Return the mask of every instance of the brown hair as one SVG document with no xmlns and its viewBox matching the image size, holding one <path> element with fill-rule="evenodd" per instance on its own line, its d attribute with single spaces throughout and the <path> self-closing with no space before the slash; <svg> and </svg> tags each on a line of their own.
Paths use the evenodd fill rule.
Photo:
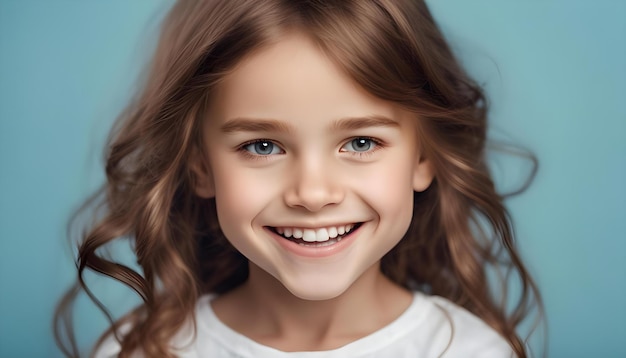
<svg viewBox="0 0 626 358">
<path fill-rule="evenodd" d="M 401 286 L 443 296 L 476 314 L 504 337 L 519 357 L 526 357 L 525 344 L 515 331 L 536 302 L 541 307 L 538 291 L 515 250 L 509 217 L 501 196 L 496 192 L 486 164 L 486 102 L 482 91 L 463 71 L 422 0 L 355 0 L 337 1 L 315 0 L 180 0 L 175 4 L 165 22 L 145 88 L 119 120 L 112 133 L 106 161 L 107 182 L 99 196 L 105 213 L 83 238 L 78 255 L 79 283 L 63 298 L 55 317 L 57 341 L 67 356 L 79 355 L 66 319 L 78 290 L 82 287 L 113 323 L 109 332 L 116 332 L 121 322 L 133 322 L 122 340 L 121 358 L 139 349 L 149 356 L 170 357 L 168 341 L 191 316 L 198 296 L 206 292 L 223 293 L 239 285 L 247 279 L 247 260 L 232 247 L 221 232 L 215 214 L 215 202 L 194 196 L 194 176 L 188 162 L 192 153 L 201 143 L 199 127 L 212 89 L 244 56 L 278 39 L 284 31 L 297 30 L 311 37 L 319 47 L 363 88 L 377 97 L 402 105 L 416 114 L 423 151 L 435 167 L 435 181 L 425 192 L 414 194 L 414 211 L 411 225 L 403 240 L 382 259 L 382 272 Z M 120 321 L 115 322 L 82 280 L 87 269 L 109 276 L 132 288 L 142 297 L 144 304 Z M 131 237 L 142 274 L 100 255 L 98 249 L 122 237 Z M 488 270 L 517 273 L 522 288 L 514 309 L 506 309 L 507 279 L 498 283 L 488 279 Z M 70 342 L 61 343 L 64 322 Z"/>
</svg>

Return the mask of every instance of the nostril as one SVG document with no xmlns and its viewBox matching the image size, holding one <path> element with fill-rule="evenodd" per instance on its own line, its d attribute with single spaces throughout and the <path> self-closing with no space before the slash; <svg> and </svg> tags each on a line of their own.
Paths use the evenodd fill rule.
<svg viewBox="0 0 626 358">
<path fill-rule="evenodd" d="M 319 187 L 315 189 L 299 190 L 294 190 L 287 192 L 284 196 L 284 201 L 287 206 L 295 208 L 297 207 L 304 208 L 312 212 L 318 211 L 327 206 L 338 204 L 343 201 L 344 195 L 342 190 L 334 188 L 325 188 Z"/>
</svg>

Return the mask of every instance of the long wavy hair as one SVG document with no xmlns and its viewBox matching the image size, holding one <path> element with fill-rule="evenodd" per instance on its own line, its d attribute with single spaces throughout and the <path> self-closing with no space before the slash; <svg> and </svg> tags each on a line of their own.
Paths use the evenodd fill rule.
<svg viewBox="0 0 626 358">
<path fill-rule="evenodd" d="M 416 114 L 423 151 L 435 168 L 435 180 L 426 191 L 414 194 L 414 211 L 411 225 L 401 242 L 381 259 L 382 272 L 400 286 L 442 296 L 471 311 L 501 334 L 519 357 L 527 357 L 525 343 L 516 330 L 536 304 L 541 308 L 539 293 L 515 249 L 511 222 L 502 197 L 496 191 L 486 163 L 487 104 L 483 92 L 459 65 L 423 0 L 178 0 L 163 24 L 160 40 L 144 88 L 119 119 L 112 132 L 106 154 L 106 185 L 86 206 L 99 203 L 103 210 L 96 223 L 86 232 L 77 252 L 78 283 L 63 297 L 55 315 L 55 334 L 59 345 L 67 356 L 79 356 L 69 319 L 75 295 L 83 289 L 108 317 L 112 325 L 107 334 L 115 334 L 121 323 L 130 322 L 131 329 L 120 338 L 122 358 L 139 349 L 147 356 L 172 357 L 168 341 L 192 316 L 197 297 L 206 293 L 224 293 L 247 280 L 248 260 L 235 250 L 222 233 L 216 217 L 214 200 L 197 198 L 193 190 L 196 179 L 190 167 L 190 156 L 202 145 L 199 130 L 213 88 L 246 56 L 295 30 L 305 34 L 359 85 L 374 96 L 400 105 Z M 143 305 L 118 321 L 113 318 L 88 288 L 83 276 L 89 269 L 123 283 L 141 295 Z M 131 238 L 141 273 L 101 255 L 101 249 L 111 242 Z M 511 308 L 509 273 L 515 273 L 520 285 Z M 492 279 L 492 272 L 500 273 L 501 281 Z"/>
</svg>

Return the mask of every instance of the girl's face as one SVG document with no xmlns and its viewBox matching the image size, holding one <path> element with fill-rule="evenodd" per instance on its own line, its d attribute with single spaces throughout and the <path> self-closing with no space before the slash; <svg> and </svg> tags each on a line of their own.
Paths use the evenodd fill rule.
<svg viewBox="0 0 626 358">
<path fill-rule="evenodd" d="M 200 179 L 196 191 L 201 197 L 215 196 L 220 227 L 231 243 L 255 265 L 272 275 L 297 297 L 314 300 L 329 299 L 340 295 L 365 272 L 380 272 L 371 269 L 402 238 L 412 220 L 413 190 L 422 191 L 430 184 L 433 174 L 428 162 L 420 158 L 414 117 L 396 105 L 371 96 L 350 79 L 305 36 L 291 35 L 243 60 L 220 84 L 213 94 L 203 133 L 209 160 L 208 171 L 197 170 Z"/>
</svg>

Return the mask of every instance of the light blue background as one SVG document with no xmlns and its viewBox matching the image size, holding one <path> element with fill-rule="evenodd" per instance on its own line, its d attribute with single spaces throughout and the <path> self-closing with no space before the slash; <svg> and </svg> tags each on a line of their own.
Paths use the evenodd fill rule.
<svg viewBox="0 0 626 358">
<path fill-rule="evenodd" d="M 493 134 L 530 148 L 540 159 L 540 170 L 531 188 L 523 195 L 507 201 L 515 219 L 520 249 L 545 298 L 549 328 L 549 357 L 626 357 L 626 212 L 626 0 L 430 0 L 432 10 L 473 75 L 486 86 L 492 101 Z M 52 310 L 58 298 L 73 279 L 74 269 L 64 230 L 69 214 L 102 180 L 101 150 L 110 124 L 132 93 L 141 65 L 149 57 L 154 31 L 168 3 L 164 1 L 133 0 L 71 1 L 0 0 L 0 357 L 58 357 L 51 333 Z M 79 339 L 90 343 L 104 327 L 104 319 L 84 299 L 78 304 Z M 91 277 L 100 296 L 119 313 L 138 301 L 130 293 Z M 525 168 L 518 159 L 498 159 L 495 171 L 502 189 L 513 187 Z"/>
</svg>

